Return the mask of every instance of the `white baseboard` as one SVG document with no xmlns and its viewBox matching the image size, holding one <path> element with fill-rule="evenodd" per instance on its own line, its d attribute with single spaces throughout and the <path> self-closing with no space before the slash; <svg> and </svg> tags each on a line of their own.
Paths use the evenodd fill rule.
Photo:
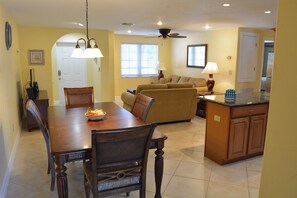
<svg viewBox="0 0 297 198">
<path fill-rule="evenodd" d="M 6 171 L 2 185 L 0 191 L 0 198 L 5 198 L 6 196 L 9 183 L 11 172 L 15 158 L 17 150 L 19 144 L 20 136 L 20 131 L 17 135 L 13 148 L 12 153 L 9 160 L 8 167 Z"/>
</svg>

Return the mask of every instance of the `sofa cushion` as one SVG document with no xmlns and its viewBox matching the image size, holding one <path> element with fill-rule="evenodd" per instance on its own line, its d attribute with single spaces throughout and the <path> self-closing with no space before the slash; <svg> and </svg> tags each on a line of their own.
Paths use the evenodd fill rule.
<svg viewBox="0 0 297 198">
<path fill-rule="evenodd" d="M 171 83 L 178 83 L 178 82 L 180 78 L 180 76 L 175 75 L 171 75 Z"/>
<path fill-rule="evenodd" d="M 167 83 L 171 81 L 171 78 L 160 78 L 159 82 L 162 84 L 163 84 Z"/>
<path fill-rule="evenodd" d="M 189 83 L 167 83 L 168 89 L 177 88 L 193 88 L 193 84 Z"/>
<path fill-rule="evenodd" d="M 188 82 L 189 82 L 195 85 L 195 87 L 201 87 L 208 86 L 206 84 L 206 80 L 203 78 L 190 78 Z"/>
<path fill-rule="evenodd" d="M 183 77 L 183 76 L 179 79 L 178 83 L 184 83 L 189 81 L 190 77 Z"/>
<path fill-rule="evenodd" d="M 165 89 L 169 88 L 167 86 L 167 84 L 144 84 L 142 85 L 138 85 L 137 90 L 136 88 L 135 96 L 138 92 L 139 94 L 142 90 L 153 89 Z"/>
</svg>

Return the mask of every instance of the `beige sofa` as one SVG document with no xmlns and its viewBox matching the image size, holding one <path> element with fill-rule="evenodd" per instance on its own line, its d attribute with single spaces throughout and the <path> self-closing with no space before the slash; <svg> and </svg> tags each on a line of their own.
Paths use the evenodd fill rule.
<svg viewBox="0 0 297 198">
<path fill-rule="evenodd" d="M 155 99 L 148 114 L 146 121 L 147 123 L 152 122 L 161 123 L 190 120 L 195 116 L 197 105 L 197 99 L 196 95 L 197 93 L 196 89 L 192 88 L 192 84 L 183 84 L 172 83 L 168 84 L 152 84 L 140 85 L 137 87 L 135 95 L 128 92 L 122 93 L 121 98 L 123 102 L 123 107 L 130 112 L 134 104 L 137 93 L 141 93 Z"/>
<path fill-rule="evenodd" d="M 193 86 L 197 91 L 198 92 L 207 92 L 208 90 L 206 82 L 207 81 L 203 78 L 197 78 L 174 75 L 172 75 L 168 78 L 162 78 L 158 81 L 154 81 L 150 83 L 153 84 L 161 84 L 176 83 L 181 84 L 188 83 L 193 85 Z"/>
</svg>

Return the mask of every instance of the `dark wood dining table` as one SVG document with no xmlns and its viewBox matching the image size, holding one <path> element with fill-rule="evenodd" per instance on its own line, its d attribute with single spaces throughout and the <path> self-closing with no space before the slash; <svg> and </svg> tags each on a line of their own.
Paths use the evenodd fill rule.
<svg viewBox="0 0 297 198">
<path fill-rule="evenodd" d="M 55 159 L 56 167 L 57 189 L 59 198 L 68 198 L 68 186 L 66 170 L 66 163 L 68 162 L 91 159 L 91 130 L 101 129 L 99 130 L 109 129 L 113 129 L 131 127 L 143 125 L 145 123 L 140 119 L 135 117 L 128 111 L 112 102 L 103 102 L 101 103 L 96 103 L 91 107 L 94 108 L 103 109 L 106 113 L 104 120 L 92 121 L 88 120 L 84 115 L 88 107 L 68 108 L 64 106 L 50 106 L 48 109 L 48 125 L 50 133 L 50 147 Z M 161 198 L 161 186 L 163 174 L 163 154 L 164 142 L 168 138 L 157 130 L 155 130 L 151 142 L 151 149 L 156 149 L 155 154 L 155 181 L 156 189 L 155 198 Z"/>
</svg>

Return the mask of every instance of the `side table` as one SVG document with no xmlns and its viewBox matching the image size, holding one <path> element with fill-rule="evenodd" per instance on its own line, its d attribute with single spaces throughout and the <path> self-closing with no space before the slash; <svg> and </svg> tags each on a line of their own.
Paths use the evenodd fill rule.
<svg viewBox="0 0 297 198">
<path fill-rule="evenodd" d="M 213 95 L 220 95 L 224 93 L 216 92 L 198 92 L 197 95 L 197 97 L 199 100 L 197 104 L 197 108 L 196 115 L 202 117 L 202 118 L 206 118 L 206 104 L 207 104 L 205 100 L 202 98 L 198 96 Z"/>
</svg>

